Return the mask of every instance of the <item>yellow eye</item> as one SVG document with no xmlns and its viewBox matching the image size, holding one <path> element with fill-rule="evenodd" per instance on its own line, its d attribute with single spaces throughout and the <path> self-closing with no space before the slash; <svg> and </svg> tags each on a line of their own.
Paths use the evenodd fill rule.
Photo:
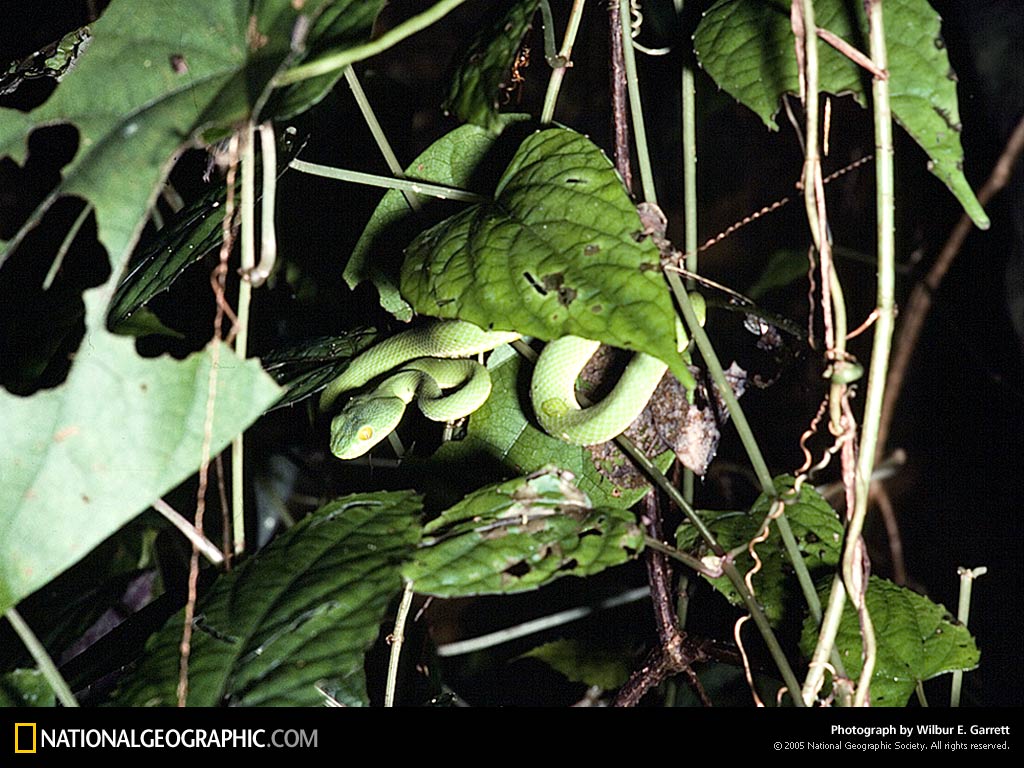
<svg viewBox="0 0 1024 768">
<path fill-rule="evenodd" d="M 373 427 L 368 425 L 363 427 L 359 430 L 358 435 L 359 440 L 364 441 L 368 440 L 372 438 L 374 433 Z"/>
</svg>

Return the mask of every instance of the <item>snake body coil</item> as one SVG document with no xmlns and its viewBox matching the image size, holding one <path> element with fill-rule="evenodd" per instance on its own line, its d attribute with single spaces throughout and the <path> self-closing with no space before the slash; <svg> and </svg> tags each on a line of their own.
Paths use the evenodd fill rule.
<svg viewBox="0 0 1024 768">
<path fill-rule="evenodd" d="M 322 412 L 330 408 L 341 393 L 361 388 L 384 373 L 398 369 L 369 392 L 352 397 L 332 422 L 331 450 L 338 458 L 349 459 L 362 455 L 395 429 L 408 403 L 415 399 L 423 413 L 435 421 L 455 421 L 477 410 L 489 396 L 491 384 L 487 369 L 475 361 L 463 359 L 521 338 L 516 332 L 488 332 L 466 321 L 443 321 L 395 335 L 356 357 L 346 371 L 323 391 L 320 404 Z M 575 394 L 575 382 L 587 361 L 597 349 L 600 343 L 570 335 L 546 344 L 531 379 L 531 398 L 538 421 L 547 433 L 575 445 L 592 445 L 605 442 L 619 435 L 640 415 L 668 367 L 664 361 L 641 352 L 635 355 L 612 392 L 597 405 L 581 409 Z M 699 294 L 693 294 L 695 309 L 702 324 L 705 312 L 704 303 Z M 679 329 L 681 350 L 685 348 L 685 334 Z"/>
</svg>

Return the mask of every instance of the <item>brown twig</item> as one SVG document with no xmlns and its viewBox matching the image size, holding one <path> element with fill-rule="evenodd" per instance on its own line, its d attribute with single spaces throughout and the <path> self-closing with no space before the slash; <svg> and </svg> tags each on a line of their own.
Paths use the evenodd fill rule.
<svg viewBox="0 0 1024 768">
<path fill-rule="evenodd" d="M 886 529 L 890 552 L 893 582 L 901 586 L 905 585 L 907 581 L 907 575 L 899 526 L 894 506 L 884 484 L 876 481 L 871 488 L 871 494 L 881 514 Z"/>
<path fill-rule="evenodd" d="M 196 498 L 195 529 L 202 535 L 205 500 L 208 482 L 214 411 L 216 400 L 217 385 L 226 301 L 224 296 L 228 271 L 228 260 L 233 246 L 234 192 L 235 171 L 237 167 L 238 149 L 237 135 L 231 139 L 230 160 L 226 179 L 227 193 L 219 262 L 211 275 L 211 284 L 217 299 L 217 306 L 211 343 L 211 361 L 198 488 Z M 177 690 L 177 703 L 179 707 L 186 707 L 189 688 L 189 662 L 191 647 L 192 626 L 195 612 L 199 566 L 199 549 L 193 544 L 188 583 L 188 593 L 180 648 L 179 675 Z"/>
<path fill-rule="evenodd" d="M 892 359 L 887 377 L 877 444 L 877 456 L 881 456 L 884 452 L 895 409 L 910 362 L 932 303 L 932 298 L 962 247 L 974 224 L 967 214 L 963 214 L 950 235 L 926 277 L 914 286 L 908 301 L 894 342 Z M 1017 125 L 986 182 L 977 193 L 977 199 L 983 207 L 1010 181 L 1014 167 L 1024 148 L 1024 118 Z"/>
<path fill-rule="evenodd" d="M 607 8 L 608 12 L 610 37 L 610 67 L 609 72 L 612 115 L 612 123 L 614 142 L 613 153 L 615 166 L 627 190 L 631 195 L 633 188 L 629 142 L 629 127 L 627 111 L 627 85 L 623 49 L 624 43 L 622 25 L 620 21 L 618 0 L 609 0 Z"/>
</svg>

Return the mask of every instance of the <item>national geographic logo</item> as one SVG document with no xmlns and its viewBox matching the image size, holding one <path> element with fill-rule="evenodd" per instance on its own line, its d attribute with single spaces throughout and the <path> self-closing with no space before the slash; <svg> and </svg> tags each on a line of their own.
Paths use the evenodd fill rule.
<svg viewBox="0 0 1024 768">
<path fill-rule="evenodd" d="M 14 744 L 14 752 L 18 754 L 32 754 L 36 753 L 37 743 L 37 723 L 15 723 Z"/>
</svg>

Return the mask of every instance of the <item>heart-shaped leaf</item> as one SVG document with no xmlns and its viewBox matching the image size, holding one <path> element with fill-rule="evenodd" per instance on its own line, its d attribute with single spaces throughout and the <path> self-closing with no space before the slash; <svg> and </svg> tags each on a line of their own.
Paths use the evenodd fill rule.
<svg viewBox="0 0 1024 768">
<path fill-rule="evenodd" d="M 525 139 L 498 184 L 493 203 L 474 206 L 423 233 L 409 246 L 401 280 L 402 293 L 417 312 L 431 316 L 462 319 L 490 329 L 515 331 L 547 341 L 570 335 L 596 340 L 615 347 L 645 352 L 666 362 L 680 381 L 693 381 L 684 359 L 677 351 L 675 310 L 661 272 L 659 251 L 651 241 L 642 237 L 639 217 L 610 161 L 588 138 L 569 130 L 557 128 L 536 132 Z"/>
<path fill-rule="evenodd" d="M 974 669 L 981 657 L 973 638 L 964 626 L 956 623 L 944 607 L 908 589 L 876 577 L 871 577 L 867 591 L 866 602 L 876 636 L 877 658 L 870 685 L 872 705 L 901 707 L 906 704 L 919 681 L 927 680 L 947 672 Z M 863 667 L 860 626 L 855 607 L 847 599 L 835 643 L 848 675 L 856 679 Z M 812 654 L 819 634 L 817 624 L 808 618 L 804 625 L 801 645 L 806 656 Z"/>
</svg>

